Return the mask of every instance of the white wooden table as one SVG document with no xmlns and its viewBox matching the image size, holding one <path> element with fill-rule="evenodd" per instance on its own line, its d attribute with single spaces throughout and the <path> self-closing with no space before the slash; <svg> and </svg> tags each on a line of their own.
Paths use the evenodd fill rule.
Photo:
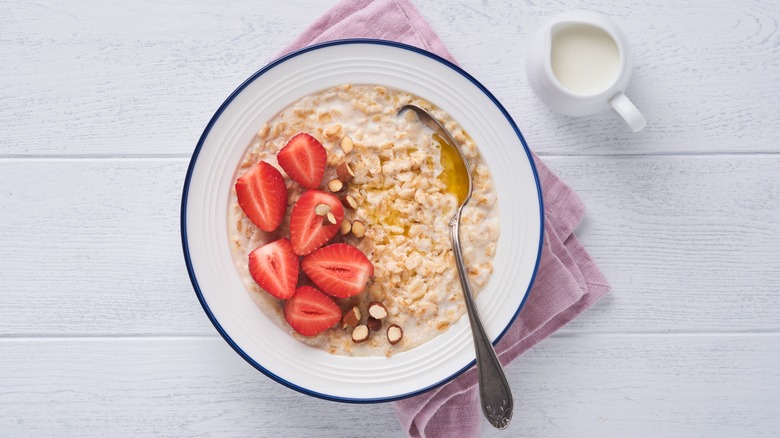
<svg viewBox="0 0 780 438">
<path fill-rule="evenodd" d="M 0 1 L 0 436 L 403 436 L 390 405 L 344 405 L 307 397 L 271 381 L 242 360 L 217 334 L 199 306 L 184 267 L 179 234 L 179 209 L 182 183 L 189 156 L 212 113 L 238 84 L 260 67 L 333 3 L 315 0 L 222 2 L 196 1 Z M 485 429 L 486 436 L 728 437 L 780 435 L 780 51 L 780 7 L 772 1 L 595 2 L 588 7 L 612 15 L 626 31 L 635 59 L 634 77 L 628 93 L 650 122 L 644 131 L 632 135 L 612 113 L 577 119 L 552 114 L 533 95 L 524 77 L 525 41 L 546 16 L 583 5 L 573 1 L 546 2 L 417 0 L 418 7 L 464 67 L 496 94 L 515 118 L 532 148 L 582 196 L 588 212 L 577 233 L 610 279 L 613 291 L 587 313 L 507 368 L 519 408 L 508 433 Z"/>
</svg>

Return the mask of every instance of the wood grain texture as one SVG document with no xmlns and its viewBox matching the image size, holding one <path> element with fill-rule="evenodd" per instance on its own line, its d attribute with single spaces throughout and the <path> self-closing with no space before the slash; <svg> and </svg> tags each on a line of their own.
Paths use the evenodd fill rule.
<svg viewBox="0 0 780 438">
<path fill-rule="evenodd" d="M 772 293 L 780 282 L 780 258 L 776 256 L 780 241 L 780 156 L 672 157 L 632 159 L 624 157 L 559 157 L 546 159 L 549 165 L 582 196 L 588 210 L 578 233 L 613 285 L 613 293 L 565 330 L 632 332 L 704 331 L 780 331 L 780 295 Z M 214 334 L 191 289 L 181 254 L 178 214 L 186 159 L 47 160 L 32 159 L 0 161 L 0 257 L 4 262 L 0 268 L 6 291 L 0 295 L 0 307 L 7 310 L 0 322 L 0 334 L 13 336 L 104 334 L 120 335 L 159 334 Z M 36 175 L 36 185 L 27 184 L 31 175 Z"/>
<path fill-rule="evenodd" d="M 108 1 L 0 2 L 0 52 L 5 62 L 0 63 L 0 111 L 4 135 L 0 136 L 0 155 L 138 155 L 191 153 L 205 125 L 221 102 L 245 79 L 268 62 L 314 18 L 326 10 L 332 3 L 306 0 L 277 3 L 257 2 L 224 4 L 212 2 L 130 2 Z M 764 1 L 720 2 L 631 2 L 616 10 L 614 2 L 595 1 L 588 8 L 609 12 L 627 33 L 635 61 L 634 78 L 627 92 L 649 120 L 647 129 L 634 135 L 611 113 L 576 119 L 551 113 L 536 99 L 525 80 L 524 63 L 527 39 L 549 16 L 581 5 L 567 2 L 523 3 L 508 0 L 485 2 L 435 0 L 418 3 L 418 8 L 463 66 L 498 96 L 519 124 L 533 148 L 541 154 L 621 154 L 778 152 L 775 127 L 780 123 L 776 103 L 780 97 L 780 43 L 776 5 Z"/>
<path fill-rule="evenodd" d="M 0 7 L 4 59 L 13 61 L 0 63 L 0 109 L 6 134 L 0 137 L 1 154 L 45 155 L 82 154 L 121 155 L 191 153 L 205 125 L 224 99 L 250 75 L 261 67 L 308 25 L 309 19 L 325 12 L 329 6 L 326 2 L 274 2 L 271 15 L 268 2 L 217 3 L 180 1 L 167 2 L 75 1 L 3 2 Z"/>
<path fill-rule="evenodd" d="M 154 339 L 4 340 L 0 342 L 0 425 L 4 437 L 29 436 L 247 436 L 324 437 L 403 436 L 390 405 L 347 405 L 307 397 L 273 382 L 246 364 L 219 339 L 158 338 Z M 517 410 L 509 429 L 501 434 L 484 423 L 485 436 L 573 437 L 678 436 L 693 437 L 774 436 L 780 424 L 776 415 L 776 389 L 780 383 L 780 371 L 767 357 L 780 355 L 780 343 L 777 335 L 755 337 L 735 336 L 685 336 L 646 335 L 640 336 L 577 336 L 546 340 L 507 368 Z"/>
<path fill-rule="evenodd" d="M 0 161 L 0 247 L 0 276 L 4 287 L 0 306 L 7 304 L 9 313 L 0 320 L 0 334 L 21 333 L 55 335 L 66 334 L 123 333 L 214 333 L 194 294 L 184 265 L 179 228 L 181 193 L 187 162 L 181 159 L 144 160 L 94 159 L 80 160 L 34 159 Z"/>
<path fill-rule="evenodd" d="M 780 23 L 776 3 L 763 1 L 715 2 L 688 1 L 622 2 L 619 8 L 614 2 L 599 0 L 582 3 L 563 1 L 544 2 L 503 0 L 483 2 L 479 5 L 467 0 L 455 2 L 427 2 L 421 11 L 464 67 L 487 86 L 510 111 L 532 148 L 541 154 L 568 155 L 594 154 L 735 153 L 780 151 L 775 128 L 780 120 L 776 103 L 780 96 Z M 530 37 L 546 20 L 559 13 L 580 7 L 604 13 L 614 19 L 626 35 L 634 62 L 633 76 L 626 93 L 648 119 L 648 127 L 638 134 L 632 134 L 616 116 L 609 112 L 589 117 L 573 118 L 556 114 L 549 110 L 535 97 L 525 77 L 525 54 Z"/>
<path fill-rule="evenodd" d="M 585 158 L 550 158 L 546 160 L 554 171 L 580 195 L 586 206 L 586 215 L 577 233 L 613 286 L 613 290 L 594 308 L 567 329 L 575 330 L 656 332 L 695 331 L 776 331 L 780 329 L 779 296 L 772 292 L 780 282 L 780 259 L 777 255 L 780 238 L 780 156 L 685 156 Z"/>
<path fill-rule="evenodd" d="M 775 437 L 778 432 L 780 331 L 780 127 L 780 8 L 762 0 L 646 2 L 495 0 L 412 0 L 462 65 L 493 92 L 515 118 L 529 144 L 585 201 L 586 215 L 577 232 L 612 284 L 612 292 L 579 318 L 507 367 L 518 410 L 508 432 L 499 432 L 482 423 L 485 437 L 548 437 L 593 436 Z M 183 178 L 190 155 L 206 123 L 226 97 L 336 1 L 307 0 L 269 2 L 39 0 L 0 2 L 0 436 L 321 436 L 325 437 L 404 436 L 389 404 L 358 406 L 321 401 L 284 388 L 250 367 L 219 338 L 195 299 L 181 255 L 178 215 Z M 525 80 L 524 59 L 529 37 L 552 14 L 583 7 L 609 14 L 625 31 L 634 59 L 633 79 L 627 93 L 649 120 L 646 130 L 634 135 L 610 112 L 579 119 L 556 115 L 539 103 Z"/>
</svg>

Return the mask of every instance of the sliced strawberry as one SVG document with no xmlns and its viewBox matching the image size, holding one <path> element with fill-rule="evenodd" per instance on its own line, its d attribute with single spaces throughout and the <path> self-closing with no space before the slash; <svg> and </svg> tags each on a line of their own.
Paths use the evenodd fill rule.
<svg viewBox="0 0 780 438">
<path fill-rule="evenodd" d="M 320 186 L 325 171 L 327 160 L 327 153 L 325 149 L 319 141 L 310 135 L 305 133 L 299 133 L 290 139 L 277 155 L 277 158 L 280 165 L 291 178 L 302 186 L 309 189 L 314 189 Z"/>
<path fill-rule="evenodd" d="M 290 217 L 290 237 L 294 252 L 299 255 L 306 255 L 321 247 L 338 233 L 344 214 L 343 206 L 337 196 L 318 190 L 310 190 L 303 193 L 292 209 Z M 336 224 L 323 226 L 323 216 L 318 216 L 315 212 L 315 207 L 319 204 L 329 205 L 336 220 Z"/>
<path fill-rule="evenodd" d="M 339 322 L 342 316 L 342 312 L 332 299 L 315 288 L 308 286 L 301 286 L 296 290 L 294 295 L 286 301 L 284 311 L 286 320 L 295 331 L 305 336 L 313 336 L 325 330 Z"/>
<path fill-rule="evenodd" d="M 289 239 L 283 238 L 260 247 L 250 252 L 248 264 L 250 273 L 257 284 L 273 296 L 282 299 L 287 299 L 294 294 L 299 272 L 299 259 L 293 252 Z"/>
<path fill-rule="evenodd" d="M 374 273 L 374 267 L 370 260 L 357 248 L 349 244 L 337 243 L 322 248 L 303 258 L 301 267 L 308 277 L 324 292 L 335 297 L 342 298 L 350 297 L 363 291 L 367 282 Z"/>
<path fill-rule="evenodd" d="M 287 207 L 287 189 L 280 171 L 268 163 L 261 161 L 238 179 L 235 185 L 238 203 L 249 219 L 262 230 L 269 232 L 274 230 L 282 223 Z"/>
</svg>

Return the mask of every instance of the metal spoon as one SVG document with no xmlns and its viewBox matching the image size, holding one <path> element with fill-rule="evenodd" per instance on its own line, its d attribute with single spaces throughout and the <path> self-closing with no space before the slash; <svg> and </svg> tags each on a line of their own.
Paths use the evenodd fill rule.
<svg viewBox="0 0 780 438">
<path fill-rule="evenodd" d="M 469 200 L 472 193 L 472 176 L 462 152 L 448 131 L 427 111 L 415 105 L 408 104 L 401 107 L 398 111 L 398 115 L 407 110 L 413 110 L 421 121 L 439 135 L 448 145 L 456 150 L 468 178 L 468 191 L 466 196 L 459 205 L 455 214 L 449 221 L 450 235 L 461 285 L 464 295 L 475 347 L 480 396 L 483 414 L 492 425 L 499 429 L 506 429 L 511 419 L 513 411 L 513 401 L 511 390 L 497 356 L 481 322 L 469 282 L 463 260 L 459 236 L 459 227 L 462 210 Z"/>
</svg>

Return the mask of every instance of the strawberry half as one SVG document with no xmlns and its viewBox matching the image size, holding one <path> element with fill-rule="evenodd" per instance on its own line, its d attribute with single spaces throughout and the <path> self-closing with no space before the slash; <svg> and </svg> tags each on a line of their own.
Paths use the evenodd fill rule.
<svg viewBox="0 0 780 438">
<path fill-rule="evenodd" d="M 313 336 L 331 327 L 340 321 L 342 314 L 340 309 L 331 298 L 314 288 L 309 286 L 301 286 L 296 290 L 294 295 L 286 301 L 284 309 L 285 319 L 295 331 L 305 336 Z"/>
<path fill-rule="evenodd" d="M 289 239 L 283 238 L 260 247 L 250 252 L 248 263 L 250 274 L 257 284 L 273 296 L 282 299 L 286 299 L 294 295 L 299 273 L 299 259 L 293 252 Z"/>
<path fill-rule="evenodd" d="M 238 179 L 235 185 L 238 203 L 249 219 L 262 230 L 269 232 L 274 230 L 282 223 L 287 207 L 287 189 L 281 172 L 268 163 L 261 161 Z"/>
<path fill-rule="evenodd" d="M 309 189 L 314 189 L 318 187 L 322 181 L 327 162 L 327 153 L 325 149 L 319 141 L 307 133 L 299 133 L 290 139 L 277 155 L 277 159 L 280 165 L 291 178 L 302 186 Z"/>
<path fill-rule="evenodd" d="M 337 196 L 318 190 L 305 191 L 293 207 L 290 217 L 290 237 L 294 253 L 304 256 L 321 247 L 338 233 L 344 214 L 343 206 Z M 319 204 L 325 204 L 329 206 L 336 219 L 336 224 L 323 226 L 323 216 L 318 216 L 315 212 L 315 207 Z"/>
<path fill-rule="evenodd" d="M 335 297 L 342 298 L 350 297 L 363 291 L 369 279 L 374 273 L 374 267 L 370 260 L 357 248 L 349 244 L 337 243 L 322 248 L 303 258 L 301 267 L 308 277 L 324 292 Z"/>
</svg>

